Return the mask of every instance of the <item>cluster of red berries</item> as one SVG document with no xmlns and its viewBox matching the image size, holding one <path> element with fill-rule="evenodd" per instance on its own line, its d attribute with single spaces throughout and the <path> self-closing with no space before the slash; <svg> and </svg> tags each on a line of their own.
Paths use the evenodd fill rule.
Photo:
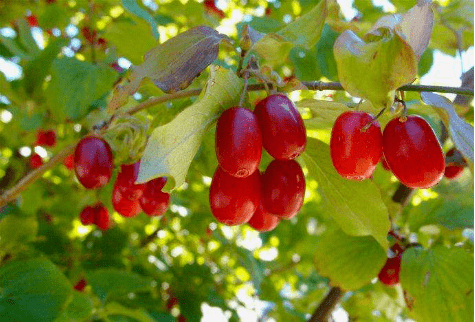
<svg viewBox="0 0 475 322">
<path fill-rule="evenodd" d="M 371 114 L 364 112 L 351 112 L 342 113 L 337 119 L 332 130 L 330 145 L 332 162 L 336 170 L 342 177 L 353 180 L 361 180 L 370 178 L 383 156 L 387 166 L 394 175 L 405 185 L 412 188 L 429 188 L 438 183 L 444 174 L 445 166 L 445 158 L 442 148 L 431 127 L 423 118 L 415 115 L 394 118 L 386 126 L 383 133 L 378 122 Z"/>
<path fill-rule="evenodd" d="M 247 223 L 256 230 L 267 231 L 274 229 L 281 219 L 289 219 L 295 216 L 302 206 L 305 192 L 305 179 L 301 167 L 294 159 L 304 151 L 306 143 L 306 130 L 302 119 L 291 100 L 281 94 L 274 94 L 267 97 L 256 105 L 254 112 L 244 108 L 234 107 L 227 110 L 221 115 L 217 123 L 216 134 L 216 154 L 219 165 L 213 177 L 210 189 L 209 201 L 212 213 L 219 222 L 232 226 Z M 274 158 L 262 175 L 257 168 L 261 160 L 262 147 Z"/>
<path fill-rule="evenodd" d="M 165 213 L 169 205 L 170 195 L 161 191 L 166 182 L 166 178 L 163 177 L 152 180 L 144 184 L 135 184 L 138 174 L 140 163 L 139 161 L 133 164 L 126 164 L 122 165 L 113 187 L 112 202 L 114 209 L 121 215 L 125 217 L 133 217 L 143 211 L 150 216 L 159 216 Z M 80 183 L 88 189 L 96 189 L 105 185 L 110 181 L 114 167 L 112 150 L 106 141 L 100 138 L 93 136 L 87 136 L 80 141 L 76 147 L 74 155 L 74 167 L 76 175 Z M 106 225 L 101 221 L 99 224 L 94 218 L 90 210 L 86 211 L 88 207 L 86 207 L 81 214 L 81 223 L 86 224 L 94 223 L 100 228 L 104 230 L 110 228 L 110 223 Z M 105 215 L 109 221 L 108 210 Z"/>
<path fill-rule="evenodd" d="M 100 201 L 93 206 L 86 206 L 80 214 L 80 219 L 82 224 L 85 225 L 95 224 L 98 228 L 102 230 L 106 230 L 110 228 L 111 224 L 108 210 Z"/>
</svg>

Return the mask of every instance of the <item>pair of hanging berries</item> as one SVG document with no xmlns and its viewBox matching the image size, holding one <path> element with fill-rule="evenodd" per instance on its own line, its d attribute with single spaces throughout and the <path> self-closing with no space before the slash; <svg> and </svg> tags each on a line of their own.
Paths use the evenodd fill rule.
<svg viewBox="0 0 475 322">
<path fill-rule="evenodd" d="M 269 96 L 257 104 L 254 112 L 240 107 L 234 107 L 227 110 L 221 115 L 217 123 L 216 134 L 216 153 L 219 165 L 215 173 L 211 184 L 209 200 L 212 213 L 217 220 L 227 225 L 237 225 L 249 222 L 252 227 L 261 231 L 272 230 L 278 223 L 281 218 L 289 219 L 296 215 L 303 203 L 303 198 L 305 190 L 305 180 L 301 167 L 294 159 L 304 151 L 306 143 L 306 131 L 301 117 L 294 105 L 285 95 L 277 94 Z M 263 146 L 275 160 L 271 162 L 264 173 L 260 174 L 258 168 L 261 158 Z"/>
<path fill-rule="evenodd" d="M 56 144 L 56 134 L 54 130 L 43 130 L 41 129 L 37 131 L 36 136 L 36 140 L 35 145 L 50 147 L 54 147 Z M 33 153 L 30 158 L 29 160 L 29 164 L 30 168 L 35 169 L 40 168 L 43 164 L 43 160 L 41 156 L 35 153 Z"/>
<path fill-rule="evenodd" d="M 92 206 L 86 206 L 80 214 L 80 219 L 82 224 L 85 225 L 95 224 L 98 228 L 104 231 L 111 227 L 111 223 L 108 209 L 100 202 L 99 202 Z"/>
<path fill-rule="evenodd" d="M 383 156 L 389 168 L 402 184 L 412 188 L 429 188 L 438 183 L 444 174 L 445 166 L 445 159 L 441 146 L 429 124 L 421 117 L 414 115 L 394 118 L 386 126 L 382 134 L 379 124 L 372 114 L 356 111 L 342 113 L 336 120 L 332 130 L 330 145 L 332 162 L 336 170 L 342 177 L 352 180 L 362 180 L 370 177 Z"/>
</svg>

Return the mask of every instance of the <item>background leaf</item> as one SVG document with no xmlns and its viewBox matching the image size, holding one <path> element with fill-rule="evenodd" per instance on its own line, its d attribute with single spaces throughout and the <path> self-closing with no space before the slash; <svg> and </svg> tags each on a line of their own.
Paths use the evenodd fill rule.
<svg viewBox="0 0 475 322">
<path fill-rule="evenodd" d="M 158 27 L 155 20 L 153 16 L 149 13 L 137 3 L 137 0 L 122 0 L 122 5 L 130 12 L 138 17 L 143 19 L 149 23 L 153 34 L 156 39 L 158 39 L 159 38 Z"/>
</svg>

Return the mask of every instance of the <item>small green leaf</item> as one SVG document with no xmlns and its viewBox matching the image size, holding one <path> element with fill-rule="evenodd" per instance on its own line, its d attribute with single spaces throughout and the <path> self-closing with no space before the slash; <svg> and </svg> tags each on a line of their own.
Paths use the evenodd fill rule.
<svg viewBox="0 0 475 322">
<path fill-rule="evenodd" d="M 33 239 L 37 235 L 38 229 L 38 223 L 36 217 L 21 217 L 13 214 L 6 216 L 0 220 L 0 250 L 6 250 L 14 246 L 18 243 L 24 243 L 29 241 Z"/>
<path fill-rule="evenodd" d="M 111 302 L 105 306 L 105 312 L 109 317 L 116 316 L 122 316 L 129 317 L 137 321 L 142 322 L 155 322 L 156 320 L 150 316 L 146 310 L 140 308 L 138 309 L 127 308 L 116 302 Z"/>
<path fill-rule="evenodd" d="M 70 22 L 68 10 L 63 6 L 56 2 L 45 7 L 45 9 L 42 15 L 38 17 L 39 24 L 43 30 L 47 30 L 55 27 L 61 29 L 65 28 Z"/>
<path fill-rule="evenodd" d="M 332 285 L 340 287 L 345 290 L 356 290 L 369 283 L 376 277 L 386 261 L 386 251 L 372 236 L 360 237 L 350 236 L 344 233 L 340 230 L 328 230 L 319 238 L 315 248 L 315 262 L 319 275 L 329 277 Z"/>
<path fill-rule="evenodd" d="M 20 41 L 23 46 L 25 47 L 29 54 L 29 55 L 33 56 L 37 54 L 39 52 L 39 48 L 34 39 L 31 32 L 31 28 L 30 27 L 25 19 L 21 19 L 17 21 L 18 28 Z"/>
<path fill-rule="evenodd" d="M 122 5 L 130 12 L 140 18 L 146 21 L 150 24 L 154 37 L 157 39 L 159 38 L 158 27 L 155 20 L 153 16 L 140 6 L 137 2 L 137 0 L 122 0 Z"/>
<path fill-rule="evenodd" d="M 448 130 L 450 136 L 456 147 L 463 155 L 473 172 L 474 158 L 474 128 L 457 115 L 453 105 L 448 99 L 440 95 L 428 92 L 424 92 L 420 94 L 423 102 L 434 107 Z"/>
<path fill-rule="evenodd" d="M 473 321 L 474 297 L 473 293 L 474 275 L 473 257 L 462 249 L 454 247 L 450 249 L 441 246 L 427 250 L 412 247 L 403 253 L 400 277 L 400 284 L 406 292 L 406 299 L 410 306 L 409 315 L 418 321 L 451 321 Z"/>
<path fill-rule="evenodd" d="M 62 121 L 68 118 L 72 120 L 76 120 L 86 115 L 91 103 L 98 99 L 111 89 L 117 77 L 117 73 L 112 69 L 106 66 L 96 66 L 88 62 L 81 61 L 71 58 L 60 58 L 54 60 L 51 69 L 51 80 L 45 94 L 49 105 L 53 111 L 53 114 L 57 119 Z"/>
<path fill-rule="evenodd" d="M 354 236 L 362 236 L 371 235 L 377 240 L 384 249 L 387 248 L 387 244 L 386 235 L 390 228 L 390 224 L 388 216 L 388 211 L 382 199 L 380 191 L 374 183 L 370 180 L 358 181 L 353 181 L 342 178 L 336 171 L 333 166 L 330 155 L 330 147 L 326 144 L 316 139 L 308 138 L 306 151 L 303 155 L 303 159 L 308 169 L 310 175 L 314 177 L 318 183 L 325 201 L 327 202 L 329 215 L 334 219 L 345 233 Z"/>
<path fill-rule="evenodd" d="M 56 318 L 71 299 L 73 290 L 71 284 L 56 266 L 48 260 L 39 258 L 8 263 L 0 268 L 0 320 L 5 321 L 51 321 Z"/>
<path fill-rule="evenodd" d="M 14 39 L 6 37 L 0 34 L 0 43 L 7 48 L 10 52 L 16 56 L 20 57 L 22 59 L 27 60 L 30 58 L 27 52 L 26 52 L 16 43 Z"/>
<path fill-rule="evenodd" d="M 232 106 L 238 99 L 243 86 L 242 82 L 232 71 L 216 66 L 211 66 L 209 79 L 207 85 L 197 101 L 182 112 L 171 122 L 155 129 L 150 138 L 142 158 L 137 182 L 142 183 L 163 176 L 168 176 L 168 180 L 164 190 L 168 191 L 183 184 L 191 162 L 197 152 L 204 134 L 224 109 Z"/>
<path fill-rule="evenodd" d="M 152 287 L 152 280 L 143 277 L 137 274 L 111 268 L 106 269 L 98 269 L 87 274 L 87 279 L 95 294 L 103 301 L 112 296 L 120 296 L 125 295 L 128 293 Z"/>
<path fill-rule="evenodd" d="M 74 292 L 72 301 L 70 302 L 68 306 L 64 312 L 65 321 L 81 321 L 87 318 L 91 315 L 93 308 L 93 304 L 91 299 L 88 295 L 78 292 Z"/>
</svg>

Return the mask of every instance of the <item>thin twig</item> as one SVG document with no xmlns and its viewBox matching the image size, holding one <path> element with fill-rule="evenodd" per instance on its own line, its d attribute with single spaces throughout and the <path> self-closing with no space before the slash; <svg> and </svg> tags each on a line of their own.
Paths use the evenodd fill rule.
<svg viewBox="0 0 475 322">
<path fill-rule="evenodd" d="M 340 300 L 344 293 L 339 287 L 332 287 L 328 294 L 322 301 L 317 308 L 308 321 L 309 322 L 327 322 L 334 308 Z"/>
</svg>

